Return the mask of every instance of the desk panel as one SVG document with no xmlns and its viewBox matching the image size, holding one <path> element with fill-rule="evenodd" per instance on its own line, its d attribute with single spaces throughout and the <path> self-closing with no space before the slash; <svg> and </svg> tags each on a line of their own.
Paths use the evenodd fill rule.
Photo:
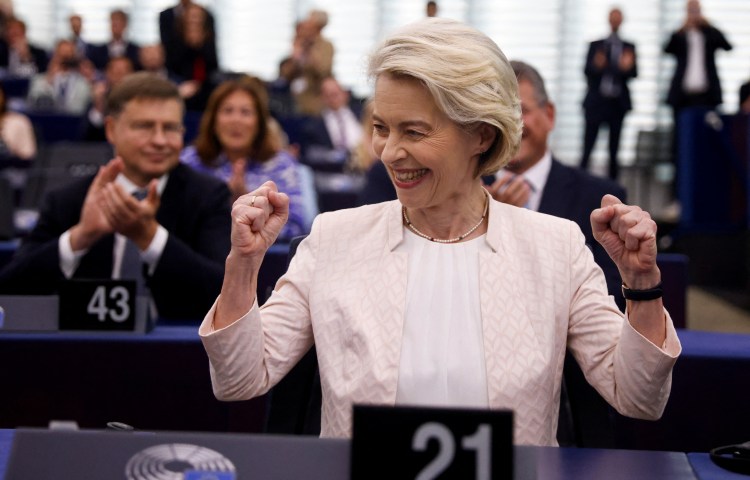
<svg viewBox="0 0 750 480">
<path fill-rule="evenodd" d="M 234 459 L 239 472 L 251 468 L 255 478 L 303 478 L 299 476 L 285 476 L 283 472 L 304 471 L 307 479 L 348 480 L 349 468 L 350 442 L 342 440 L 324 440 L 308 437 L 241 435 L 198 436 L 186 433 L 180 436 L 169 433 L 135 437 L 131 434 L 114 433 L 93 438 L 90 431 L 80 434 L 64 433 L 67 439 L 63 445 L 44 435 L 34 446 L 40 461 L 57 459 L 68 464 L 83 464 L 96 451 L 110 444 L 106 454 L 100 454 L 116 463 L 124 463 L 131 453 L 128 449 L 137 451 L 145 446 L 177 441 L 206 446 Z M 653 452 L 595 449 L 577 449 L 546 447 L 515 446 L 515 480 L 549 480 L 689 480 L 703 477 L 696 477 L 685 454 L 673 452 Z M 0 448 L 8 445 L 15 432 L 7 430 L 0 432 Z M 0 480 L 5 467 L 5 463 L 0 463 Z M 83 451 L 73 445 L 89 445 Z M 28 469 L 38 466 L 36 461 Z M 0 449 L 0 462 L 4 459 Z M 116 455 L 125 458 L 118 461 Z M 38 452 L 39 448 L 48 452 Z"/>
<path fill-rule="evenodd" d="M 265 409 L 265 397 L 242 402 L 219 402 L 212 394 L 207 357 L 197 334 L 197 327 L 158 327 L 148 335 L 132 335 L 72 333 L 0 333 L 0 385 L 4 386 L 0 399 L 0 429 L 27 426 L 47 427 L 49 420 L 75 420 L 84 428 L 104 428 L 109 421 L 120 421 L 141 429 L 168 430 L 259 432 L 262 428 Z"/>
<path fill-rule="evenodd" d="M 622 448 L 654 449 L 690 452 L 706 452 L 717 446 L 741 443 L 748 440 L 750 433 L 750 410 L 747 399 L 750 395 L 750 335 L 680 330 L 678 334 L 683 347 L 683 351 L 674 368 L 671 395 L 662 418 L 655 422 L 643 421 L 617 416 L 615 420 L 616 446 Z"/>
<path fill-rule="evenodd" d="M 712 462 L 708 453 L 688 453 L 688 460 L 698 479 L 705 480 L 747 480 L 749 476 L 731 472 L 720 467 Z"/>
</svg>

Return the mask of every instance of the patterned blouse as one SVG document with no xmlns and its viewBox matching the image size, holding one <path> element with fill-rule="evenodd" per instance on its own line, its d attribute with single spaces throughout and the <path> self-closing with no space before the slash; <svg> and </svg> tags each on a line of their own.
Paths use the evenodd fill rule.
<svg viewBox="0 0 750 480">
<path fill-rule="evenodd" d="M 273 180 L 278 187 L 279 191 L 287 194 L 290 199 L 290 208 L 288 221 L 280 233 L 278 240 L 288 240 L 296 236 L 309 233 L 309 226 L 312 220 L 307 218 L 304 200 L 304 180 L 300 165 L 296 159 L 285 151 L 280 151 L 269 160 L 261 163 L 250 160 L 247 163 L 247 169 L 245 175 L 245 184 L 248 191 L 254 190 L 268 180 Z M 181 162 L 199 171 L 227 181 L 232 177 L 232 166 L 226 155 L 220 153 L 213 166 L 209 166 L 202 162 L 194 146 L 187 146 L 180 155 Z"/>
</svg>

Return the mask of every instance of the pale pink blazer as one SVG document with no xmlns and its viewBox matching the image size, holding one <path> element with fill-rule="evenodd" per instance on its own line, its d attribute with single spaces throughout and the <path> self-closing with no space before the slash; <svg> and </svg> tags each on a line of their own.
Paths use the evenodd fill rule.
<svg viewBox="0 0 750 480">
<path fill-rule="evenodd" d="M 563 362 L 567 345 L 571 348 L 589 382 L 623 415 L 656 420 L 665 408 L 671 385 L 671 370 L 681 347 L 667 313 L 667 338 L 662 351 L 631 328 L 607 293 L 604 277 L 594 260 L 576 223 L 491 201 L 486 241 L 493 252 L 480 255 L 480 292 L 489 403 L 491 407 L 513 409 L 515 418 L 514 441 L 519 444 L 555 445 Z M 247 399 L 265 393 L 285 375 L 314 342 L 317 347 L 323 398 L 321 437 L 345 437 L 351 435 L 352 403 L 395 405 L 407 280 L 407 254 L 394 251 L 404 237 L 400 202 L 395 201 L 318 215 L 308 238 L 302 242 L 286 274 L 278 282 L 272 296 L 262 308 L 255 307 L 241 319 L 225 329 L 211 333 L 212 307 L 199 330 L 209 357 L 214 393 L 221 400 Z"/>
</svg>

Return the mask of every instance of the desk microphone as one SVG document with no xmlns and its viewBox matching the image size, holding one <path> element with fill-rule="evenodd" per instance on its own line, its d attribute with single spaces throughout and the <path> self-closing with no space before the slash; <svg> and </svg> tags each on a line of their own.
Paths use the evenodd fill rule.
<svg viewBox="0 0 750 480">
<path fill-rule="evenodd" d="M 106 429 L 110 430 L 123 431 L 133 431 L 136 429 L 135 428 L 127 424 L 120 422 L 113 421 L 111 422 L 107 422 L 106 427 Z"/>
</svg>

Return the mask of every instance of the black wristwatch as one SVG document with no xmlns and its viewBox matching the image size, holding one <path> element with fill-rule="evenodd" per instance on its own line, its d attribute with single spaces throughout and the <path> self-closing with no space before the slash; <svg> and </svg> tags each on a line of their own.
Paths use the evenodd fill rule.
<svg viewBox="0 0 750 480">
<path fill-rule="evenodd" d="M 643 301 L 654 300 L 662 297 L 663 295 L 662 283 L 660 282 L 654 287 L 649 289 L 639 290 L 631 289 L 623 283 L 622 286 L 622 292 L 623 296 L 626 300 L 637 301 Z"/>
</svg>

